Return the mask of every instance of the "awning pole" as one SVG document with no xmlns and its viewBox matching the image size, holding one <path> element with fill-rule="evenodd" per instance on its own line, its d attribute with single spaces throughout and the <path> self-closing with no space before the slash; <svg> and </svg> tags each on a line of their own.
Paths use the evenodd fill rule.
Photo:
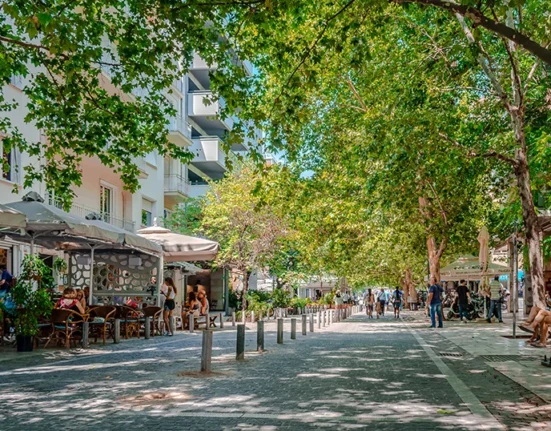
<svg viewBox="0 0 551 431">
<path fill-rule="evenodd" d="M 160 288 L 164 279 L 163 276 L 164 276 L 163 271 L 164 263 L 163 254 L 159 255 L 157 281 L 157 306 L 161 307 L 161 292 Z"/>
<path fill-rule="evenodd" d="M 90 249 L 90 271 L 89 292 L 88 305 L 89 307 L 94 304 L 92 304 L 93 299 L 94 279 L 94 258 L 95 246 L 91 244 Z"/>
</svg>

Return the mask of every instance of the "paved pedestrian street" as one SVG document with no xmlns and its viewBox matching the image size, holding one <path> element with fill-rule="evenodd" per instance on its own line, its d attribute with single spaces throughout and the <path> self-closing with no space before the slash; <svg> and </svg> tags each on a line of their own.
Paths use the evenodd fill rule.
<svg viewBox="0 0 551 431">
<path fill-rule="evenodd" d="M 0 361 L 0 429 L 5 430 L 260 430 L 264 431 L 325 429 L 332 430 L 484 430 L 503 429 L 518 430 L 551 429 L 550 411 L 547 402 L 484 361 L 451 341 L 449 337 L 459 330 L 476 334 L 477 325 L 448 324 L 444 331 L 430 329 L 421 313 L 404 314 L 402 321 L 388 316 L 381 320 L 368 320 L 364 314 L 357 314 L 343 321 L 302 336 L 299 329 L 296 341 L 289 338 L 290 321 L 286 320 L 284 345 L 276 345 L 275 322 L 266 322 L 266 353 L 256 354 L 256 324 L 248 324 L 246 361 L 235 361 L 235 330 L 231 327 L 214 333 L 213 374 L 207 377 L 199 373 L 201 334 L 178 333 L 175 337 L 156 337 L 151 340 L 131 340 L 83 351 L 45 351 L 27 356 L 20 354 Z"/>
</svg>

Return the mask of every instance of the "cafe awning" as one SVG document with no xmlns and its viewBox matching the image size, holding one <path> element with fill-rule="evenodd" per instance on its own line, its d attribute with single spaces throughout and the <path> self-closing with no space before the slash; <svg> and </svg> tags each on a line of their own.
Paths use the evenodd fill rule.
<svg viewBox="0 0 551 431">
<path fill-rule="evenodd" d="M 483 276 L 493 277 L 497 275 L 510 274 L 510 267 L 493 263 L 488 263 L 487 271 L 483 273 L 483 269 L 479 261 L 479 258 L 471 255 L 463 255 L 445 267 L 441 268 L 440 273 L 441 279 L 444 281 L 460 281 L 458 280 L 474 281 L 481 280 Z"/>
<path fill-rule="evenodd" d="M 26 227 L 26 218 L 24 214 L 16 210 L 5 205 L 0 204 L 0 228 L 6 228 L 21 229 Z"/>
<path fill-rule="evenodd" d="M 155 220 L 154 226 L 149 227 L 136 231 L 139 235 L 157 243 L 162 247 L 165 262 L 194 261 L 207 261 L 214 260 L 220 248 L 217 242 L 201 238 L 178 234 L 157 225 Z"/>
</svg>

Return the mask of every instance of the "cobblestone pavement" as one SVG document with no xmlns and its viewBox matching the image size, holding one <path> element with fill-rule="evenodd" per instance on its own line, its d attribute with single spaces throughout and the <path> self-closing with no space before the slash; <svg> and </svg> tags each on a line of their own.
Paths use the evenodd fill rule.
<svg viewBox="0 0 551 431">
<path fill-rule="evenodd" d="M 247 360 L 235 362 L 235 330 L 226 330 L 214 333 L 213 370 L 217 373 L 206 377 L 198 374 L 201 334 L 179 334 L 172 338 L 156 337 L 151 340 L 135 340 L 79 352 L 52 352 L 0 362 L 0 430 L 157 430 L 306 430 L 322 428 L 333 430 L 468 430 L 501 429 L 520 430 L 551 429 L 548 414 L 536 414 L 536 407 L 546 408 L 543 402 L 525 389 L 473 357 L 445 358 L 438 355 L 457 348 L 435 331 L 427 329 L 425 322 L 406 318 L 406 322 L 389 318 L 368 321 L 364 315 L 357 315 L 345 321 L 303 336 L 298 333 L 296 341 L 290 340 L 288 321 L 284 345 L 276 345 L 275 323 L 266 323 L 266 353 L 253 353 L 256 343 L 255 325 L 250 325 L 247 337 Z"/>
</svg>

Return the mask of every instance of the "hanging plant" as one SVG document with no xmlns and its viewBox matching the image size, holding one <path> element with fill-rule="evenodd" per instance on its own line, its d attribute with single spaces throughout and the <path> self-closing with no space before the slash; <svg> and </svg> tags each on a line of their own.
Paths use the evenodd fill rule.
<svg viewBox="0 0 551 431">
<path fill-rule="evenodd" d="M 64 258 L 56 257 L 54 260 L 53 265 L 53 269 L 59 274 L 65 274 L 67 271 L 67 263 Z"/>
</svg>

